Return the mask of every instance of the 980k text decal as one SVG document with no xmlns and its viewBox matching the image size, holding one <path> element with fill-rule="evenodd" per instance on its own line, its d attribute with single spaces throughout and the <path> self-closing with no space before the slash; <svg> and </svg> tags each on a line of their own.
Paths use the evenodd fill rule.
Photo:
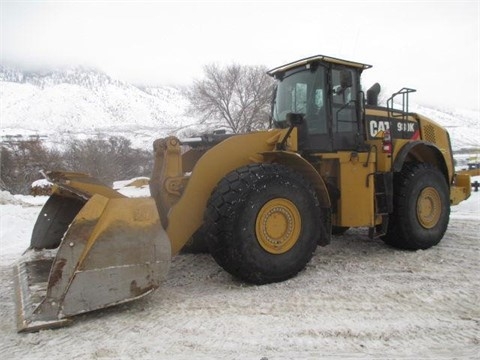
<svg viewBox="0 0 480 360">
<path fill-rule="evenodd" d="M 407 139 L 414 139 L 418 137 L 418 126 L 417 122 L 402 120 L 381 118 L 377 117 L 372 118 L 368 119 L 368 137 L 371 139 L 381 139 L 385 136 L 385 131 L 389 131 L 392 138 Z"/>
</svg>

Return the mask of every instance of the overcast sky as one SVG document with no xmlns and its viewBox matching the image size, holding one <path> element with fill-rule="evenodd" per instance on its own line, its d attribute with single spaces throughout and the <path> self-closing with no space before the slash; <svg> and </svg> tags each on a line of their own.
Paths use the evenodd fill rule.
<svg viewBox="0 0 480 360">
<path fill-rule="evenodd" d="M 364 85 L 368 86 L 378 81 L 391 91 L 397 90 L 404 86 L 418 89 L 413 99 L 420 103 L 449 107 L 480 109 L 480 0 L 457 1 L 238 1 L 16 1 L 1 0 L 1 64 L 29 70 L 76 65 L 95 67 L 120 80 L 151 85 L 172 84 L 187 84 L 202 75 L 202 66 L 213 62 L 264 65 L 271 68 L 311 55 L 323 54 L 375 65 L 364 73 Z"/>
</svg>

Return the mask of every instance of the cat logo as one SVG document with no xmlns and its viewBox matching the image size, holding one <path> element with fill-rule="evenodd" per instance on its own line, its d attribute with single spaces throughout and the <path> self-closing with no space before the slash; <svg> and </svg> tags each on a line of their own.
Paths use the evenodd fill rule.
<svg viewBox="0 0 480 360">
<path fill-rule="evenodd" d="M 385 118 L 375 117 L 368 120 L 368 135 L 369 139 L 383 139 L 386 131 L 389 131 L 391 138 L 396 139 L 408 139 L 415 140 L 420 138 L 420 134 L 418 130 L 418 124 L 414 121 L 391 119 Z"/>
<path fill-rule="evenodd" d="M 386 130 L 390 130 L 390 121 L 376 120 L 371 120 L 369 123 L 369 133 L 370 137 L 375 138 L 383 138 Z"/>
</svg>

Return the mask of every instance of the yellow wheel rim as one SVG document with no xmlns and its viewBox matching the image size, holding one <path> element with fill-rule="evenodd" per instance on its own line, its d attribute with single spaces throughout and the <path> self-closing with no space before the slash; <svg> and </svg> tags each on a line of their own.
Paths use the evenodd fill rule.
<svg viewBox="0 0 480 360">
<path fill-rule="evenodd" d="M 298 240 L 301 232 L 301 216 L 296 206 L 289 200 L 282 198 L 275 198 L 263 205 L 257 216 L 255 227 L 257 240 L 263 249 L 272 254 L 283 254 L 290 250 Z"/>
<path fill-rule="evenodd" d="M 441 214 L 441 200 L 440 196 L 438 192 L 435 188 L 431 187 L 427 187 L 421 191 L 417 203 L 417 217 L 420 223 L 424 228 L 429 229 L 433 228 L 438 222 L 440 218 Z"/>
</svg>

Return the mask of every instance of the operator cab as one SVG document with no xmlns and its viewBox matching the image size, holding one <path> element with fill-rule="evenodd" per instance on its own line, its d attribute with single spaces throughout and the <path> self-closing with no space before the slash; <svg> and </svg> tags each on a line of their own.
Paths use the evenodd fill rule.
<svg viewBox="0 0 480 360">
<path fill-rule="evenodd" d="M 272 114 L 274 126 L 282 128 L 288 127 L 287 113 L 302 114 L 304 119 L 303 124 L 299 126 L 299 149 L 305 151 L 332 152 L 342 150 L 357 150 L 364 142 L 362 117 L 363 109 L 363 96 L 360 85 L 360 75 L 363 70 L 372 67 L 368 65 L 319 55 L 304 59 L 270 70 L 268 74 L 274 77 L 277 81 Z"/>
</svg>

